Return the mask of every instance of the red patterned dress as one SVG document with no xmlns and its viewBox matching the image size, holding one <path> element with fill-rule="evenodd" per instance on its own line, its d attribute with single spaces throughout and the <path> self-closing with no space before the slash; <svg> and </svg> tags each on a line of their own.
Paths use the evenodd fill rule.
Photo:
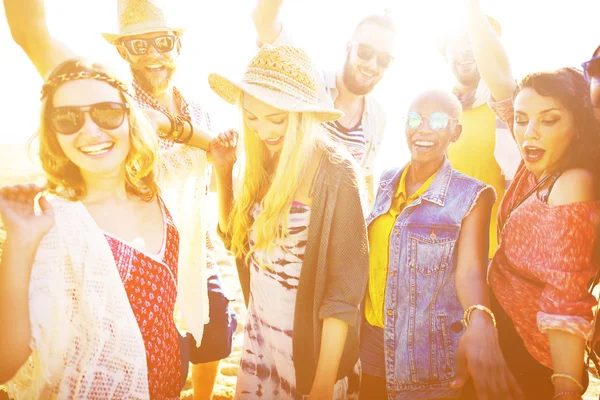
<svg viewBox="0 0 600 400">
<path fill-rule="evenodd" d="M 109 244 L 144 341 L 148 367 L 148 386 L 151 399 L 179 399 L 181 387 L 181 364 L 178 334 L 173 317 L 174 309 L 177 293 L 177 281 L 179 238 L 178 232 L 163 201 L 159 197 L 159 202 L 163 213 L 164 227 L 166 233 L 160 255 L 151 255 L 135 248 L 108 234 L 104 234 Z"/>
</svg>

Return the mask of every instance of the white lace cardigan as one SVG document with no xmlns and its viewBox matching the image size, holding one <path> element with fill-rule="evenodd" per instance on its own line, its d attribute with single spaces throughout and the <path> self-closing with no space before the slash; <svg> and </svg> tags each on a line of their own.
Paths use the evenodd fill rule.
<svg viewBox="0 0 600 400">
<path fill-rule="evenodd" d="M 29 305 L 32 337 L 30 346 L 32 352 L 28 361 L 7 384 L 9 396 L 20 399 L 56 398 L 67 399 L 149 399 L 148 378 L 145 345 L 113 258 L 111 250 L 102 232 L 81 202 L 73 202 L 54 196 L 51 200 L 55 214 L 55 225 L 39 245 L 32 270 L 29 291 Z M 179 146 L 161 153 L 159 183 L 163 200 L 172 215 L 180 237 L 177 307 L 176 318 L 181 330 L 191 332 L 199 345 L 203 332 L 204 324 L 208 322 L 208 297 L 204 256 L 205 240 L 201 214 L 204 205 L 206 160 L 205 153 L 187 146 Z"/>
</svg>

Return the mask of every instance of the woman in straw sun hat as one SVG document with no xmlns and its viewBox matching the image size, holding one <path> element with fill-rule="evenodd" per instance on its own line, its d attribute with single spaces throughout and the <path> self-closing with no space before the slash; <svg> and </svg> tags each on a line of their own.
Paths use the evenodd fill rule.
<svg viewBox="0 0 600 400">
<path fill-rule="evenodd" d="M 220 142 L 214 142 L 211 151 L 215 166 L 220 205 L 219 229 L 226 245 L 235 253 L 240 280 L 249 314 L 235 398 L 245 399 L 262 398 L 269 399 L 340 398 L 347 387 L 345 378 L 358 360 L 358 335 L 359 305 L 364 296 L 368 269 L 367 238 L 355 166 L 350 158 L 334 149 L 326 140 L 320 122 L 336 120 L 342 115 L 339 111 L 319 104 L 311 63 L 304 51 L 290 46 L 272 47 L 265 45 L 251 61 L 241 81 L 235 82 L 216 74 L 209 75 L 209 85 L 223 99 L 239 106 L 243 124 L 242 140 L 245 156 L 240 188 L 235 197 L 232 187 L 232 170 L 236 159 L 237 135 L 231 131 L 220 135 Z"/>
</svg>

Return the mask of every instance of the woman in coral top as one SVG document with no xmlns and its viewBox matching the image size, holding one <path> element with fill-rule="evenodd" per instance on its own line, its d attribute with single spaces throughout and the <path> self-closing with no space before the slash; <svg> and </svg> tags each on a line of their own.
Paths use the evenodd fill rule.
<svg viewBox="0 0 600 400">
<path fill-rule="evenodd" d="M 584 344 L 593 334 L 592 309 L 597 300 L 589 293 L 589 286 L 599 266 L 593 255 L 600 210 L 598 199 L 600 168 L 600 126 L 594 117 L 590 99 L 590 89 L 581 72 L 571 67 L 528 75 L 515 86 L 506 54 L 499 40 L 487 22 L 477 0 L 465 0 L 467 6 L 470 36 L 479 69 L 494 98 L 507 100 L 491 104 L 500 118 L 508 122 L 521 153 L 522 160 L 513 182 L 507 191 L 499 213 L 499 231 L 500 243 L 489 269 L 488 278 L 494 294 L 493 308 L 498 322 L 500 344 L 509 367 L 527 398 L 544 399 L 579 399 L 587 386 L 587 374 L 584 368 Z"/>
<path fill-rule="evenodd" d="M 39 131 L 41 164 L 46 173 L 49 196 L 40 198 L 41 214 L 34 213 L 34 199 L 42 189 L 33 185 L 2 188 L 0 192 L 0 213 L 7 231 L 0 268 L 0 381 L 8 383 L 9 396 L 17 398 L 156 399 L 178 399 L 182 385 L 182 366 L 178 331 L 173 317 L 178 304 L 183 321 L 199 343 L 207 314 L 207 296 L 198 289 L 206 286 L 201 254 L 189 255 L 190 248 L 202 250 L 204 235 L 192 235 L 186 221 L 200 224 L 193 208 L 186 208 L 185 219 L 179 209 L 180 200 L 170 198 L 167 178 L 184 175 L 192 167 L 195 150 L 183 148 L 157 156 L 158 146 L 154 129 L 128 93 L 127 88 L 102 66 L 74 58 L 58 66 L 48 77 L 42 92 L 42 121 Z M 189 263 L 189 259 L 197 259 L 197 264 Z M 176 173 L 170 165 L 178 165 Z"/>
</svg>

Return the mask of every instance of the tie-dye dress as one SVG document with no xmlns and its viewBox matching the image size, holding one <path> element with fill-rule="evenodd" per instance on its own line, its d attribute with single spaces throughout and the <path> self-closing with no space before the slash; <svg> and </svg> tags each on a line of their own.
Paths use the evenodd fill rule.
<svg viewBox="0 0 600 400">
<path fill-rule="evenodd" d="M 308 236 L 308 225 L 310 217 L 310 208 L 303 204 L 294 202 L 290 210 L 288 227 L 290 235 L 275 243 L 274 249 L 268 252 L 259 252 L 253 256 L 250 265 L 250 296 L 248 308 L 248 319 L 245 329 L 244 343 L 237 383 L 235 399 L 297 399 L 295 387 L 295 372 L 292 353 L 292 335 L 296 297 L 303 259 Z M 260 211 L 259 207 L 255 206 L 252 217 L 256 218 Z M 253 230 L 250 235 L 250 245 L 254 243 L 255 234 Z M 270 266 L 261 265 L 258 260 L 266 260 Z"/>
</svg>

